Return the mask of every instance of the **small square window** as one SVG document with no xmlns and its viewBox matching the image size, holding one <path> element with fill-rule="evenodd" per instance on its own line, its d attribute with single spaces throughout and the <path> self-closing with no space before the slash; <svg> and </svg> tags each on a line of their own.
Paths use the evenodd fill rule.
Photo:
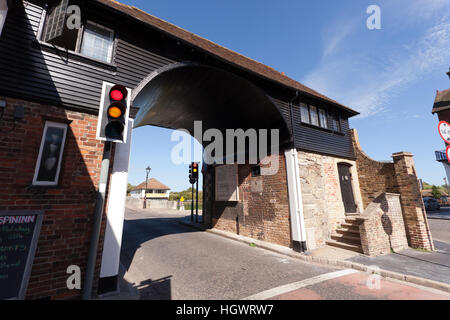
<svg viewBox="0 0 450 320">
<path fill-rule="evenodd" d="M 310 106 L 310 112 L 311 124 L 317 126 L 319 126 L 319 119 L 317 109 L 315 106 Z"/>
<path fill-rule="evenodd" d="M 33 180 L 33 185 L 54 186 L 58 184 L 61 163 L 66 137 L 68 124 L 64 124 L 47 121 L 45 124 L 43 136 L 41 142 L 39 153 L 35 169 L 35 174 Z"/>
<path fill-rule="evenodd" d="M 327 114 L 325 110 L 321 109 L 319 109 L 319 114 L 320 126 L 327 129 L 328 127 L 327 118 Z"/>
<path fill-rule="evenodd" d="M 308 106 L 305 104 L 301 103 L 300 106 L 301 117 L 301 121 L 305 123 L 310 123 L 310 120 Z"/>
<path fill-rule="evenodd" d="M 80 53 L 95 59 L 105 62 L 111 62 L 112 58 L 113 47 L 114 41 L 114 33 L 113 31 L 90 22 L 88 22 L 85 27 L 84 30 Z"/>
</svg>

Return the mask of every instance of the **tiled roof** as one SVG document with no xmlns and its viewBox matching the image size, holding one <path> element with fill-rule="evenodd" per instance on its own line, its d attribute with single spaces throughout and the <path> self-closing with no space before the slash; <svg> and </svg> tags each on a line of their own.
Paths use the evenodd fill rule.
<svg viewBox="0 0 450 320">
<path fill-rule="evenodd" d="M 359 114 L 358 112 L 333 100 L 310 88 L 288 77 L 272 68 L 240 54 L 219 45 L 215 43 L 172 24 L 147 13 L 133 6 L 126 5 L 113 0 L 95 0 L 107 6 L 117 10 L 144 23 L 191 45 L 201 49 L 218 58 L 224 60 L 241 68 L 291 88 L 297 90 L 301 93 L 305 93 L 335 105 L 346 110 L 353 115 Z"/>
<path fill-rule="evenodd" d="M 147 185 L 147 189 L 158 190 L 170 190 L 170 188 L 163 184 L 159 181 L 154 178 L 150 178 L 152 179 L 149 179 Z M 146 183 L 145 181 L 143 182 L 137 186 L 132 188 L 133 192 L 135 190 L 144 190 L 146 185 Z"/>
<path fill-rule="evenodd" d="M 435 101 L 433 107 L 432 113 L 434 113 L 445 110 L 450 108 L 450 89 L 449 89 L 441 91 L 437 91 Z"/>
</svg>

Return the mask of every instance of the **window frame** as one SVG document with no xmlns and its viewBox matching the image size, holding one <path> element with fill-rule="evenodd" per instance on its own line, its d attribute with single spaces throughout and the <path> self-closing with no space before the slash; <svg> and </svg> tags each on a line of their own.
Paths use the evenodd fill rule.
<svg viewBox="0 0 450 320">
<path fill-rule="evenodd" d="M 332 124 L 332 128 L 329 130 L 331 130 L 336 133 L 341 134 L 342 132 L 341 117 L 339 113 L 337 112 L 335 113 L 329 113 L 330 115 L 331 120 Z M 337 128 L 334 128 L 334 120 L 336 120 Z"/>
<path fill-rule="evenodd" d="M 77 52 L 81 55 L 90 59 L 94 59 L 94 60 L 103 62 L 104 63 L 112 64 L 114 59 L 115 47 L 116 32 L 113 29 L 97 23 L 91 20 L 85 20 L 82 24 L 79 34 L 77 46 Z M 111 46 L 110 50 L 109 55 L 110 60 L 108 61 L 99 60 L 99 59 L 91 57 L 82 53 L 81 52 L 82 45 L 84 40 L 86 27 L 89 23 L 90 24 L 101 29 L 108 30 L 111 34 Z"/>
<path fill-rule="evenodd" d="M 308 105 L 309 109 L 310 120 L 310 125 L 321 128 L 320 127 L 320 126 L 319 111 L 318 113 L 319 108 L 315 105 Z M 312 118 L 313 120 L 312 112 L 313 114 L 312 108 L 316 109 L 315 110 L 315 112 L 314 112 L 317 118 L 317 124 L 313 123 Z"/>
<path fill-rule="evenodd" d="M 328 114 L 327 110 L 326 110 L 322 108 L 316 108 L 318 109 L 319 123 L 319 127 L 320 127 L 324 129 L 329 129 L 328 126 Z M 321 111 L 325 117 L 325 123 L 322 123 L 321 115 Z"/>
<path fill-rule="evenodd" d="M 299 106 L 300 110 L 300 116 L 301 122 L 309 125 L 310 123 L 311 125 L 311 119 L 309 105 L 305 103 L 301 102 L 300 102 Z M 308 117 L 307 121 L 304 121 L 302 113 L 302 104 L 305 108 L 306 106 L 306 112 L 307 110 Z"/>
<path fill-rule="evenodd" d="M 62 161 L 66 143 L 67 138 L 67 134 L 69 126 L 67 123 L 63 123 L 52 121 L 45 121 L 44 129 L 42 134 L 38 157 L 36 161 L 35 167 L 32 184 L 34 186 L 59 186 L 59 179 L 61 171 Z M 38 181 L 39 172 L 41 165 L 42 158 L 42 154 L 48 129 L 50 126 L 53 127 L 60 128 L 64 129 L 64 132 L 60 148 L 58 161 L 57 165 L 57 169 L 54 181 Z"/>
<path fill-rule="evenodd" d="M 41 18 L 38 31 L 36 37 L 37 41 L 47 46 L 50 46 L 58 50 L 70 53 L 74 55 L 82 57 L 86 59 L 94 61 L 101 64 L 113 66 L 115 61 L 115 56 L 117 44 L 117 35 L 116 31 L 112 28 L 107 27 L 92 20 L 84 19 L 82 17 L 81 23 L 81 27 L 78 31 L 77 42 L 76 40 L 75 50 L 70 50 L 66 48 L 56 45 L 50 42 L 47 42 L 43 39 L 49 13 L 49 7 L 45 6 L 42 11 Z M 88 22 L 101 28 L 112 32 L 112 38 L 111 57 L 110 61 L 104 61 L 85 55 L 81 53 L 81 47 L 83 36 L 84 36 L 85 26 Z"/>
<path fill-rule="evenodd" d="M 300 116 L 300 125 L 340 135 L 345 135 L 342 132 L 341 115 L 339 111 L 331 111 L 326 107 L 319 105 L 306 102 L 299 102 L 298 107 L 299 112 Z M 317 125 L 312 123 L 311 107 L 315 107 L 318 121 Z M 308 114 L 308 121 L 310 122 L 305 122 L 302 112 L 302 106 L 306 107 Z M 324 112 L 325 118 L 325 123 L 326 127 L 323 126 L 320 114 L 321 110 Z M 333 126 L 333 121 L 334 117 L 336 120 L 337 126 L 336 130 Z"/>
</svg>

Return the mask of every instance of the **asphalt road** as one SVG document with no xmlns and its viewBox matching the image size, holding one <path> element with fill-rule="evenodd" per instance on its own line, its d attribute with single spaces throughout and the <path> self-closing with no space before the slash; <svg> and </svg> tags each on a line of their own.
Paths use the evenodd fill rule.
<svg viewBox="0 0 450 320">
<path fill-rule="evenodd" d="M 450 247 L 450 210 L 450 209 L 446 209 L 449 211 L 448 216 L 449 214 L 449 220 L 441 219 L 432 219 L 429 215 L 429 219 L 428 219 L 433 239 L 439 241 L 448 243 Z"/>
<path fill-rule="evenodd" d="M 336 276 L 333 273 L 343 271 L 335 269 L 304 262 L 205 232 L 198 231 L 179 224 L 180 214 L 173 212 L 139 212 L 127 209 L 125 219 L 121 261 L 127 271 L 128 278 L 139 291 L 142 299 L 161 300 L 231 300 L 242 299 L 265 292 L 264 298 L 303 299 L 386 299 L 390 297 L 410 299 L 415 297 L 421 299 L 431 298 L 436 299 L 440 296 L 425 290 L 383 280 L 383 290 L 369 290 L 364 281 L 369 276 L 360 272 Z M 392 291 L 398 295 L 392 296 Z"/>
</svg>

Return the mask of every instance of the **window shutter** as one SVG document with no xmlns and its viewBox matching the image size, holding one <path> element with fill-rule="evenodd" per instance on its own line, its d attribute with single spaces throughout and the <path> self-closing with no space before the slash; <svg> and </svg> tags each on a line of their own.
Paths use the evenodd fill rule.
<svg viewBox="0 0 450 320">
<path fill-rule="evenodd" d="M 67 8 L 68 8 L 69 0 L 61 0 L 53 9 L 49 15 L 48 15 L 45 32 L 44 33 L 43 41 L 48 42 L 57 38 L 61 36 L 63 33 L 65 25 Z"/>
</svg>

